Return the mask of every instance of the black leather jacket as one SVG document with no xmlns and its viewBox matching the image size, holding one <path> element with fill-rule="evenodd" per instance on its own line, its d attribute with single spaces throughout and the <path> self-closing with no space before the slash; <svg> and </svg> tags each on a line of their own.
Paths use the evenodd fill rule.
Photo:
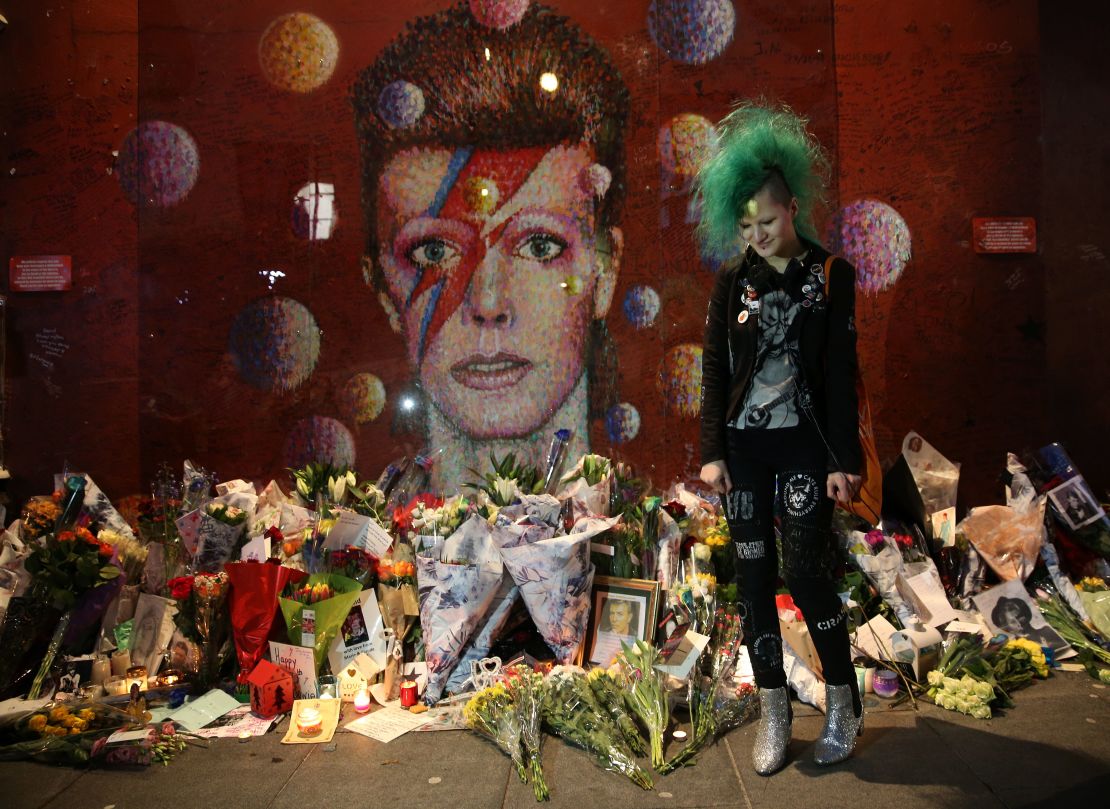
<svg viewBox="0 0 1110 809">
<path fill-rule="evenodd" d="M 829 470 L 860 474 L 863 462 L 858 433 L 857 364 L 855 318 L 855 267 L 840 257 L 833 260 L 828 298 L 817 301 L 797 315 L 802 319 L 798 340 L 802 378 L 798 385 L 809 394 L 810 405 L 803 410 L 820 430 L 829 449 Z M 726 458 L 726 428 L 735 419 L 751 383 L 756 355 L 759 316 L 748 317 L 742 325 L 737 317 L 745 308 L 744 298 L 745 284 L 750 283 L 761 294 L 766 290 L 768 274 L 777 272 L 750 248 L 741 258 L 729 263 L 719 270 L 708 308 L 702 361 L 701 452 L 703 464 Z M 805 242 L 809 250 L 804 260 L 806 268 L 823 267 L 830 253 L 814 243 Z"/>
</svg>

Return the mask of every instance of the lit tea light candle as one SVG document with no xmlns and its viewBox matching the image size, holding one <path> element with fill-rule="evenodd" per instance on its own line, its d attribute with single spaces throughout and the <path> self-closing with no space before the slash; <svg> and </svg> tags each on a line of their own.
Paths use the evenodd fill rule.
<svg viewBox="0 0 1110 809">
<path fill-rule="evenodd" d="M 681 742 L 685 742 L 687 738 L 687 733 L 682 730 L 677 730 L 673 732 L 672 737 L 675 741 Z"/>
<path fill-rule="evenodd" d="M 249 731 L 243 731 L 238 734 L 238 741 L 241 743 L 247 742 L 251 739 L 253 734 Z"/>
<path fill-rule="evenodd" d="M 182 678 L 182 674 L 179 670 L 171 669 L 166 671 L 159 676 L 157 681 L 159 686 L 172 686 L 181 682 Z"/>
<path fill-rule="evenodd" d="M 322 729 L 322 717 L 320 711 L 314 708 L 307 707 L 301 709 L 297 718 L 297 723 L 298 731 L 303 735 L 315 735 L 321 733 Z"/>
<path fill-rule="evenodd" d="M 147 679 L 147 670 L 145 666 L 133 666 L 126 671 L 125 690 L 129 692 L 134 685 L 138 685 L 140 691 L 146 691 L 148 686 Z"/>
<path fill-rule="evenodd" d="M 355 710 L 358 714 L 363 714 L 369 711 L 370 707 L 370 696 L 368 690 L 364 688 L 356 692 L 353 702 Z"/>
</svg>

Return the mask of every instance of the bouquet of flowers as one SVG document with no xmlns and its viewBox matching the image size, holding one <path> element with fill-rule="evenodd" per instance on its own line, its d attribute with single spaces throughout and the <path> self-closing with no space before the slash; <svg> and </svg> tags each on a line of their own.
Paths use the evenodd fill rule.
<svg viewBox="0 0 1110 809">
<path fill-rule="evenodd" d="M 582 457 L 574 468 L 564 476 L 561 482 L 558 497 L 561 501 L 571 501 L 571 515 L 576 519 L 587 516 L 610 516 L 609 512 L 613 479 L 612 465 L 609 459 L 596 454 L 587 454 Z"/>
<path fill-rule="evenodd" d="M 475 693 L 465 705 L 463 716 L 468 728 L 491 741 L 510 757 L 520 780 L 526 784 L 528 777 L 523 758 L 520 718 L 512 697 L 505 683 L 500 682 Z"/>
<path fill-rule="evenodd" d="M 121 533 L 109 528 L 102 528 L 97 533 L 96 537 L 99 543 L 109 546 L 114 549 L 116 560 L 121 567 L 129 583 L 138 584 L 141 580 L 148 554 L 148 548 L 132 535 Z"/>
<path fill-rule="evenodd" d="M 759 709 L 758 694 L 754 687 L 746 683 L 735 690 L 722 688 L 725 677 L 706 677 L 695 674 L 690 678 L 688 695 L 693 735 L 685 747 L 659 770 L 661 774 L 667 774 L 681 767 L 693 764 L 698 753 L 730 730 L 738 727 L 758 715 Z M 731 676 L 731 667 L 726 674 Z"/>
<path fill-rule="evenodd" d="M 288 585 L 286 593 L 279 601 L 291 644 L 303 646 L 313 646 L 315 666 L 318 671 L 337 633 L 362 590 L 358 582 L 336 574 L 320 573 L 311 575 L 302 582 Z"/>
<path fill-rule="evenodd" d="M 936 669 L 928 673 L 927 678 L 929 687 L 926 696 L 939 706 L 948 710 L 955 710 L 977 718 L 991 719 L 991 704 L 997 702 L 999 707 L 1010 707 L 1012 702 L 996 680 L 995 671 L 987 660 L 980 635 L 969 636 L 962 636 L 950 644 Z"/>
<path fill-rule="evenodd" d="M 508 669 L 505 683 L 518 717 L 523 749 L 536 800 L 543 801 L 549 799 L 549 791 L 545 781 L 541 760 L 540 751 L 542 740 L 541 724 L 543 695 L 543 677 L 528 666 L 518 665 Z"/>
<path fill-rule="evenodd" d="M 363 549 L 352 546 L 327 552 L 325 558 L 325 562 L 329 572 L 333 572 L 358 582 L 364 590 L 373 587 L 376 581 L 377 561 L 370 553 Z"/>
<path fill-rule="evenodd" d="M 78 527 L 72 530 L 62 530 L 50 535 L 33 547 L 24 568 L 33 576 L 31 599 L 45 607 L 52 607 L 63 612 L 28 695 L 29 699 L 38 699 L 46 675 L 52 666 L 73 616 L 74 608 L 82 597 L 88 592 L 116 581 L 122 571 L 111 562 L 114 551 L 111 546 L 101 542 L 86 528 Z"/>
<path fill-rule="evenodd" d="M 432 552 L 421 553 L 416 559 L 419 587 L 419 608 L 428 672 L 428 682 L 424 698 L 431 705 L 439 699 L 467 643 L 494 600 L 503 578 L 503 566 L 499 555 L 490 538 L 490 526 L 476 514 L 450 537 L 443 546 L 442 555 Z"/>
<path fill-rule="evenodd" d="M 399 676 L 402 667 L 403 643 L 420 615 L 420 606 L 416 589 L 416 568 L 410 545 L 398 542 L 393 551 L 381 560 L 377 569 L 378 578 L 377 597 L 385 628 L 393 633 L 393 649 L 386 664 L 385 677 L 386 689 L 389 700 L 395 698 L 399 692 Z"/>
<path fill-rule="evenodd" d="M 479 492 L 484 492 L 492 504 L 498 507 L 504 507 L 512 504 L 520 494 L 540 494 L 543 490 L 543 477 L 539 469 L 533 466 L 518 462 L 515 454 L 510 452 L 499 460 L 491 452 L 490 463 L 492 471 L 482 474 L 473 469 L 467 470 L 478 480 L 464 484 L 464 488 L 469 488 Z"/>
<path fill-rule="evenodd" d="M 432 534 L 442 537 L 450 537 L 468 517 L 470 512 L 470 505 L 464 497 L 456 496 L 447 499 L 440 504 L 418 502 L 411 513 L 411 527 L 417 534 Z"/>
<path fill-rule="evenodd" d="M 650 776 L 639 767 L 625 746 L 621 732 L 609 721 L 607 712 L 598 703 L 583 673 L 564 667 L 555 667 L 545 680 L 543 699 L 543 721 L 552 732 L 568 742 L 586 750 L 603 769 L 624 775 L 646 791 L 654 787 Z"/>
<path fill-rule="evenodd" d="M 663 660 L 653 645 L 637 639 L 632 645 L 622 642 L 622 652 L 615 660 L 623 684 L 626 704 L 648 732 L 652 767 L 661 769 L 665 763 L 662 746 L 662 741 L 669 719 L 669 709 L 664 683 L 664 676 L 653 667 Z"/>
<path fill-rule="evenodd" d="M 30 759 L 46 763 L 86 764 L 97 741 L 130 724 L 130 716 L 117 709 L 98 702 L 52 702 L 32 712 L 4 722 L 0 728 L 0 761 L 6 761 Z"/>
<path fill-rule="evenodd" d="M 52 531 L 62 512 L 60 502 L 62 495 L 60 491 L 51 496 L 34 496 L 27 501 L 21 512 L 22 540 L 29 543 Z"/>
<path fill-rule="evenodd" d="M 199 673 L 201 687 L 206 690 L 217 682 L 224 658 L 222 652 L 226 635 L 226 615 L 223 608 L 229 589 L 229 578 L 227 572 L 221 572 L 213 574 L 198 574 L 193 578 L 192 589 L 193 614 L 195 621 L 195 627 L 202 656 Z"/>
<path fill-rule="evenodd" d="M 647 750 L 644 740 L 625 707 L 622 686 L 607 669 L 599 667 L 591 670 L 587 675 L 587 681 L 598 703 L 607 713 L 619 729 L 626 744 L 638 756 L 647 755 Z"/>
<path fill-rule="evenodd" d="M 567 664 L 575 658 L 584 636 L 589 613 L 590 595 L 595 569 L 590 560 L 589 539 L 615 524 L 615 519 L 586 518 L 579 521 L 569 535 L 552 536 L 552 526 L 530 524 L 529 518 L 523 518 L 523 524 L 502 525 L 505 514 L 501 513 L 492 536 L 499 549 L 505 566 L 521 591 L 521 596 L 538 630 L 560 663 Z"/>
<path fill-rule="evenodd" d="M 304 579 L 307 574 L 279 564 L 274 559 L 267 563 L 251 562 L 239 562 L 228 564 L 225 569 L 231 586 L 229 597 L 229 609 L 232 632 L 239 663 L 239 684 L 245 684 L 247 678 L 264 654 L 277 609 L 279 595 L 290 583 L 295 584 Z"/>
<path fill-rule="evenodd" d="M 187 747 L 186 734 L 179 733 L 171 720 L 157 725 L 149 726 L 145 738 L 121 742 L 109 743 L 107 737 L 100 737 L 93 745 L 89 753 L 90 759 L 100 761 L 109 766 L 148 766 L 153 763 L 167 765 L 172 758 Z"/>
</svg>

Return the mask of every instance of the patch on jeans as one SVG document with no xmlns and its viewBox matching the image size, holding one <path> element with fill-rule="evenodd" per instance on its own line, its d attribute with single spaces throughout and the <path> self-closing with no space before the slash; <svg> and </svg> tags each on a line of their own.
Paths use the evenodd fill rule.
<svg viewBox="0 0 1110 809">
<path fill-rule="evenodd" d="M 819 487 L 817 482 L 812 476 L 800 473 L 790 476 L 783 488 L 783 502 L 786 510 L 792 517 L 802 517 L 813 511 L 819 503 Z"/>
<path fill-rule="evenodd" d="M 742 560 L 750 560 L 761 559 L 765 557 L 765 543 L 761 540 L 756 541 L 742 542 L 735 542 L 738 558 Z"/>
<path fill-rule="evenodd" d="M 726 516 L 727 520 L 751 522 L 754 517 L 754 496 L 753 491 L 733 489 L 726 497 Z"/>
<path fill-rule="evenodd" d="M 845 620 L 846 613 L 842 611 L 832 618 L 815 621 L 815 628 L 822 631 L 830 631 L 836 628 Z"/>
<path fill-rule="evenodd" d="M 760 669 L 767 670 L 782 668 L 783 664 L 782 645 L 781 637 L 776 633 L 765 633 L 757 638 L 751 645 L 751 653 L 754 661 Z"/>
</svg>

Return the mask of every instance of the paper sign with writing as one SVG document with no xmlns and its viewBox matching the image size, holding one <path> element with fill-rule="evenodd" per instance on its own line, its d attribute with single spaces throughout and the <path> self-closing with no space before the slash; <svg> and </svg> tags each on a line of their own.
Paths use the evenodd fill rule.
<svg viewBox="0 0 1110 809">
<path fill-rule="evenodd" d="M 296 690 L 298 699 L 315 699 L 318 693 L 315 672 L 314 652 L 312 648 L 270 641 L 269 645 L 271 660 L 274 664 L 294 674 L 296 678 Z"/>
<path fill-rule="evenodd" d="M 9 283 L 12 292 L 66 291 L 72 288 L 72 260 L 70 255 L 42 255 L 40 256 L 12 256 L 9 261 Z"/>
</svg>

